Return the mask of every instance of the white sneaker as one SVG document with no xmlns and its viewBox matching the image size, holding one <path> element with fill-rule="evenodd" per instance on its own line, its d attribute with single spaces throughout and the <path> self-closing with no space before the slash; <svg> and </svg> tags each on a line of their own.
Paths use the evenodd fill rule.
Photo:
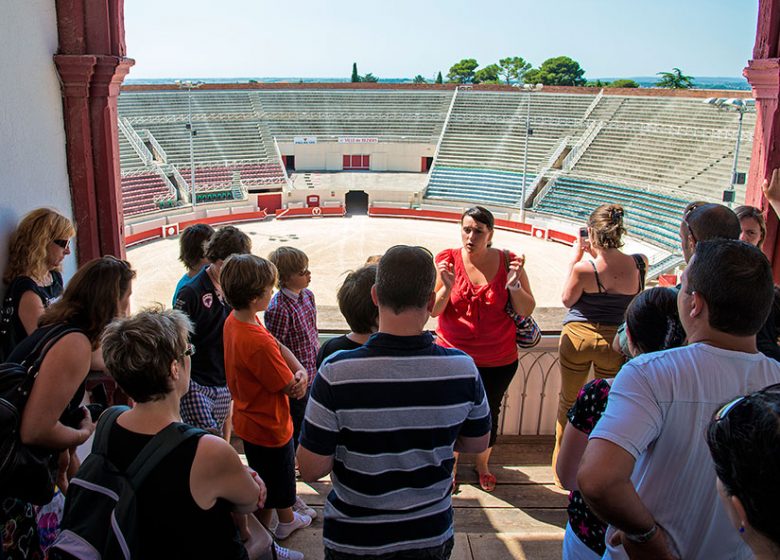
<svg viewBox="0 0 780 560">
<path fill-rule="evenodd" d="M 295 503 L 293 506 L 293 511 L 309 516 L 312 520 L 317 518 L 317 514 L 316 510 L 310 507 L 304 502 L 300 496 L 297 496 Z"/>
<path fill-rule="evenodd" d="M 286 523 L 279 523 L 275 531 L 275 535 L 278 540 L 283 540 L 287 538 L 295 531 L 301 528 L 307 527 L 311 524 L 312 520 L 308 515 L 301 514 L 293 511 L 294 517 L 293 521 Z"/>
<path fill-rule="evenodd" d="M 276 558 L 280 560 L 304 560 L 304 554 L 300 552 L 289 549 L 282 547 L 276 543 L 274 543 L 274 546 L 276 554 Z"/>
</svg>

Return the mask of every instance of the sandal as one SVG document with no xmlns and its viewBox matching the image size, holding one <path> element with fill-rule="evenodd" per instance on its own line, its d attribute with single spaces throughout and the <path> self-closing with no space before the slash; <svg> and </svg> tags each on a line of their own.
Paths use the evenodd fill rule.
<svg viewBox="0 0 780 560">
<path fill-rule="evenodd" d="M 496 477 L 491 473 L 488 472 L 479 474 L 479 484 L 482 490 L 486 492 L 493 492 L 495 489 L 497 481 Z"/>
</svg>

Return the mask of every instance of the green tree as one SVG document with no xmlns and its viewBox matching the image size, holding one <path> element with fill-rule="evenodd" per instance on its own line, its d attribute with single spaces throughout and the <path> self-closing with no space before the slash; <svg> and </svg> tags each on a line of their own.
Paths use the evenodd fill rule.
<svg viewBox="0 0 780 560">
<path fill-rule="evenodd" d="M 499 60 L 500 71 L 500 75 L 503 76 L 507 84 L 509 84 L 513 81 L 518 82 L 523 82 L 523 77 L 527 71 L 531 69 L 532 65 L 524 60 L 522 57 L 508 57 Z"/>
<path fill-rule="evenodd" d="M 378 82 L 378 78 L 371 73 L 368 73 L 364 76 L 360 77 L 360 81 L 363 82 L 374 83 Z"/>
<path fill-rule="evenodd" d="M 660 88 L 677 89 L 689 89 L 694 87 L 693 77 L 682 74 L 681 70 L 675 67 L 671 72 L 660 72 L 656 74 L 662 77 L 655 85 Z"/>
<path fill-rule="evenodd" d="M 560 56 L 545 60 L 539 68 L 530 70 L 526 72 L 523 79 L 525 83 L 541 83 L 545 85 L 568 86 L 582 86 L 586 84 L 584 77 L 585 71 L 580 67 L 579 63 L 566 56 Z"/>
<path fill-rule="evenodd" d="M 441 71 L 439 71 L 435 80 L 435 83 L 438 84 L 442 84 L 443 82 L 442 74 Z"/>
<path fill-rule="evenodd" d="M 459 83 L 463 84 L 468 83 L 472 83 L 474 78 L 476 68 L 478 67 L 478 62 L 474 59 L 463 59 L 451 67 L 448 73 L 448 81 L 454 83 Z"/>
<path fill-rule="evenodd" d="M 476 71 L 473 80 L 474 83 L 499 83 L 499 75 L 501 68 L 496 64 L 492 64 Z"/>
<path fill-rule="evenodd" d="M 596 87 L 600 88 L 605 87 L 610 87 L 610 82 L 603 82 L 599 79 L 595 80 L 597 81 L 587 81 L 585 85 L 585 87 Z"/>
<path fill-rule="evenodd" d="M 423 76 L 418 74 L 414 77 L 413 82 L 415 84 L 425 84 L 428 82 L 427 81 Z"/>
<path fill-rule="evenodd" d="M 606 87 L 617 88 L 639 88 L 639 84 L 635 81 L 630 79 L 618 79 L 609 84 L 605 84 Z"/>
<path fill-rule="evenodd" d="M 356 83 L 361 81 L 360 76 L 358 73 L 356 62 L 353 62 L 353 64 L 351 80 L 352 83 Z"/>
</svg>

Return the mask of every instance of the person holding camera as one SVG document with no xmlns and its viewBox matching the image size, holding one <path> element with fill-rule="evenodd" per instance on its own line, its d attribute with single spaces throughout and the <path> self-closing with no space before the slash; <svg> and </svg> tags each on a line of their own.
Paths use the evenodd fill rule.
<svg viewBox="0 0 780 560">
<path fill-rule="evenodd" d="M 612 349 L 612 343 L 627 308 L 634 296 L 643 290 L 645 273 L 648 262 L 646 255 L 627 255 L 620 250 L 625 233 L 623 208 L 616 204 L 603 204 L 593 211 L 574 246 L 567 279 L 562 294 L 562 304 L 569 309 L 564 319 L 559 345 L 561 385 L 556 427 L 556 438 L 552 461 L 554 467 L 567 421 L 567 413 L 587 379 L 592 365 L 597 379 L 615 377 L 623 362 L 623 356 Z M 592 260 L 582 261 L 585 252 L 592 256 Z"/>
</svg>

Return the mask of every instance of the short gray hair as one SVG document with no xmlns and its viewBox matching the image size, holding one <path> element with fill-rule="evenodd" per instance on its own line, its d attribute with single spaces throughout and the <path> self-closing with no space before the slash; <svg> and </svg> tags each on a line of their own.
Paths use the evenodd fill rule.
<svg viewBox="0 0 780 560">
<path fill-rule="evenodd" d="M 187 347 L 189 334 L 193 329 L 191 321 L 184 313 L 178 310 L 166 310 L 159 307 L 145 309 L 131 317 L 116 319 L 107 326 L 102 337 L 103 357 L 109 373 L 123 390 L 137 403 L 163 399 L 172 389 L 169 379 L 171 363 L 182 360 Z"/>
</svg>

